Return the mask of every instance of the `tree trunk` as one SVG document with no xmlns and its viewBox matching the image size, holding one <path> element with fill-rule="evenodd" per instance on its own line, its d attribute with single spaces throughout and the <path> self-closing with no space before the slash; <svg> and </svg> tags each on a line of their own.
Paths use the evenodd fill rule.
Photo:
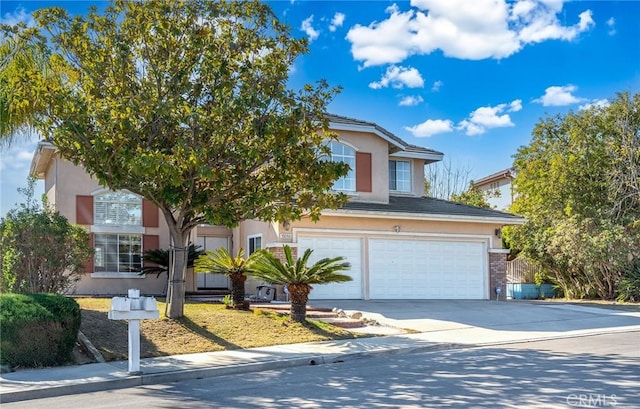
<svg viewBox="0 0 640 409">
<path fill-rule="evenodd" d="M 182 317 L 184 312 L 186 271 L 187 270 L 188 250 L 188 239 L 190 230 L 186 231 L 179 231 L 175 225 L 169 228 L 171 234 L 170 257 L 169 276 L 167 294 L 167 306 L 166 317 L 173 319 Z"/>
<path fill-rule="evenodd" d="M 245 309 L 244 303 L 245 293 L 245 286 L 244 286 L 247 276 L 243 274 L 239 273 L 234 273 L 229 275 L 231 280 L 232 288 L 232 300 L 234 309 Z"/>
<path fill-rule="evenodd" d="M 292 321 L 297 322 L 304 322 L 306 319 L 306 305 L 308 301 L 308 296 L 311 290 L 311 286 L 307 284 L 289 284 L 288 288 L 290 296 L 291 304 L 290 312 Z"/>
</svg>

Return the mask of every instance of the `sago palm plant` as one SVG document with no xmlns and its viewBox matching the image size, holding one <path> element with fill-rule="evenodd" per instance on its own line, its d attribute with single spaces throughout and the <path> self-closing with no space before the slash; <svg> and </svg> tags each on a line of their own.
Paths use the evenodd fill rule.
<svg viewBox="0 0 640 409">
<path fill-rule="evenodd" d="M 239 249 L 237 257 L 233 258 L 226 248 L 222 247 L 215 251 L 207 251 L 196 259 L 194 266 L 196 273 L 214 273 L 227 275 L 230 278 L 232 287 L 232 307 L 235 309 L 247 309 L 244 302 L 245 294 L 244 284 L 247 278 L 247 274 L 251 272 L 257 253 L 254 253 L 245 260 L 243 248 Z"/>
<path fill-rule="evenodd" d="M 306 305 L 308 301 L 308 296 L 312 289 L 312 285 L 352 281 L 351 277 L 341 273 L 350 269 L 350 263 L 346 262 L 344 257 L 324 258 L 311 265 L 307 265 L 313 250 L 307 249 L 301 257 L 294 261 L 290 247 L 285 245 L 284 249 L 285 259 L 284 263 L 278 259 L 271 253 L 267 251 L 259 252 L 253 265 L 251 275 L 272 284 L 287 285 L 291 303 L 291 320 L 303 323 L 306 319 Z"/>
</svg>

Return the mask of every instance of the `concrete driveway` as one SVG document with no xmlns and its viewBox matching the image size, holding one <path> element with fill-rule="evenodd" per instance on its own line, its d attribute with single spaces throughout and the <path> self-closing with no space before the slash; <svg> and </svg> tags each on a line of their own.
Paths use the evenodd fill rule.
<svg viewBox="0 0 640 409">
<path fill-rule="evenodd" d="M 429 335 L 429 340 L 443 342 L 464 342 L 466 337 L 471 337 L 475 343 L 482 338 L 483 342 L 549 338 L 567 336 L 584 333 L 603 333 L 619 331 L 640 331 L 640 307 L 633 307 L 625 309 L 614 309 L 547 301 L 485 301 L 463 300 L 382 300 L 374 301 L 352 300 L 311 300 L 308 305 L 343 309 L 349 316 L 355 312 L 362 312 L 363 317 L 375 320 L 382 325 L 413 330 Z"/>
</svg>

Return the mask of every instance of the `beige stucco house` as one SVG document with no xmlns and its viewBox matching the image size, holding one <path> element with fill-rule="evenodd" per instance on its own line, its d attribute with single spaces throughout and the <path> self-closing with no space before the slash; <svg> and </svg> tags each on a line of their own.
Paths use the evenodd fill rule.
<svg viewBox="0 0 640 409">
<path fill-rule="evenodd" d="M 511 214 L 424 197 L 424 166 L 442 159 L 443 153 L 422 147 L 411 145 L 374 123 L 329 114 L 330 128 L 338 134 L 338 141 L 331 142 L 332 160 L 343 160 L 351 165 L 351 173 L 334 183 L 334 189 L 349 194 L 350 202 L 343 208 L 324 212 L 318 223 L 305 219 L 282 224 L 248 220 L 233 229 L 202 224 L 193 231 L 192 242 L 211 250 L 224 246 L 234 254 L 242 247 L 249 253 L 264 247 L 280 253 L 284 244 L 288 244 L 300 254 L 307 248 L 314 249 L 313 258 L 345 256 L 351 264 L 352 282 L 314 286 L 311 299 L 495 299 L 495 288 L 505 286 L 506 251 L 501 248 L 500 231 L 503 225 L 521 224 L 524 220 Z M 86 265 L 86 273 L 73 292 L 77 294 L 124 294 L 128 288 L 139 288 L 143 293 L 160 295 L 165 292 L 166 278 L 153 275 L 141 276 L 142 254 L 146 249 L 169 248 L 169 236 L 166 224 L 156 208 L 146 200 L 128 192 L 112 192 L 102 187 L 82 169 L 61 158 L 52 145 L 41 142 L 33 158 L 31 174 L 44 180 L 49 202 L 73 223 L 84 225 L 91 233 L 92 244 L 96 251 L 94 260 Z M 230 288 L 226 276 L 188 272 L 187 292 L 195 292 Z M 249 278 L 246 284 L 247 294 L 255 293 L 260 282 Z M 284 298 L 284 294 L 277 292 L 277 298 Z"/>
</svg>

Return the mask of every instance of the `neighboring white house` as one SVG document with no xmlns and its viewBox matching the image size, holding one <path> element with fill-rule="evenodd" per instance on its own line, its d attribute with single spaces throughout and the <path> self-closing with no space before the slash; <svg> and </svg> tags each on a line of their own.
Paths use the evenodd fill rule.
<svg viewBox="0 0 640 409">
<path fill-rule="evenodd" d="M 514 194 L 512 182 L 515 178 L 516 172 L 514 168 L 508 168 L 474 181 L 474 185 L 484 192 L 499 192 L 498 198 L 493 195 L 488 195 L 487 200 L 492 207 L 497 210 L 508 211 L 514 200 Z"/>
</svg>

